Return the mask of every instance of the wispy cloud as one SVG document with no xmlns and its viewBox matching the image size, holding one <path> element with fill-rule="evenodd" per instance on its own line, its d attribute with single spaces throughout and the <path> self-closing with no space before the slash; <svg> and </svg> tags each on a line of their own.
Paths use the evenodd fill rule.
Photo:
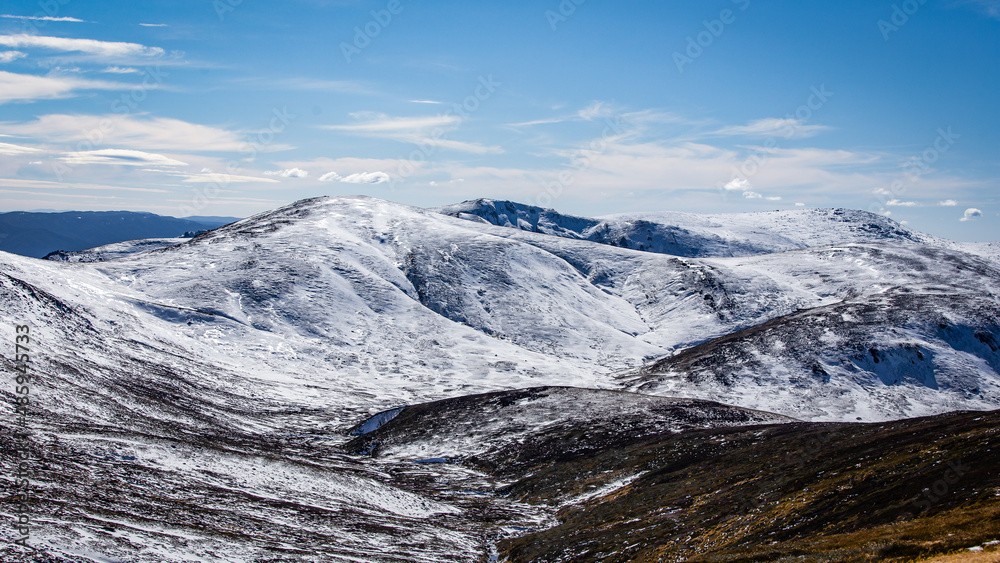
<svg viewBox="0 0 1000 563">
<path fill-rule="evenodd" d="M 599 101 L 594 101 L 589 105 L 573 113 L 569 113 L 546 118 L 508 124 L 509 126 L 517 128 L 539 125 L 563 123 L 570 122 L 591 121 L 601 118 L 607 118 L 620 114 L 612 106 L 605 102 Z"/>
<path fill-rule="evenodd" d="M 355 113 L 352 117 L 365 120 L 355 124 L 320 126 L 323 129 L 362 133 L 374 133 L 407 134 L 424 131 L 435 128 L 441 128 L 453 126 L 459 124 L 461 120 L 458 116 L 450 115 L 445 115 L 418 117 L 391 117 L 384 114 L 377 114 Z"/>
<path fill-rule="evenodd" d="M 152 188 L 146 188 L 128 187 L 80 182 L 66 183 L 44 180 L 12 178 L 0 178 L 0 187 L 26 188 L 33 189 L 82 190 L 117 191 L 152 193 L 167 193 L 167 190 Z M 65 194 L 50 194 L 57 197 L 65 197 Z M 22 192 L 10 192 L 13 193 L 24 193 Z M 34 194 L 36 192 L 26 192 Z"/>
<path fill-rule="evenodd" d="M 102 73 L 121 74 L 132 74 L 141 73 L 141 70 L 131 67 L 127 67 L 111 66 L 106 68 L 101 71 Z"/>
<path fill-rule="evenodd" d="M 370 87 L 359 81 L 345 80 L 326 80 L 310 78 L 294 77 L 290 78 L 278 78 L 239 80 L 234 82 L 243 84 L 249 83 L 262 89 L 342 93 L 363 94 L 369 95 L 374 94 Z"/>
<path fill-rule="evenodd" d="M 0 155 L 10 156 L 29 153 L 42 152 L 38 149 L 5 143 L 0 143 Z"/>
<path fill-rule="evenodd" d="M 139 23 L 139 26 L 146 27 L 168 27 L 168 24 L 158 23 Z"/>
<path fill-rule="evenodd" d="M 321 126 L 322 129 L 344 132 L 387 139 L 424 146 L 437 147 L 475 154 L 496 154 L 504 152 L 503 148 L 441 138 L 446 132 L 458 126 L 462 121 L 460 117 L 453 115 L 443 115 L 412 117 L 393 117 L 383 114 L 357 113 L 351 115 L 360 121 L 354 124 Z"/>
<path fill-rule="evenodd" d="M 42 99 L 49 99 L 69 97 L 79 90 L 116 90 L 131 87 L 124 84 L 112 82 L 82 79 L 74 77 L 58 76 L 40 76 L 19 74 L 0 71 L 0 104 L 12 101 L 26 101 Z"/>
<path fill-rule="evenodd" d="M 561 123 L 574 119 L 576 116 L 564 116 L 562 117 L 555 117 L 508 124 L 509 126 L 517 128 L 518 127 L 526 127 L 538 125 Z"/>
<path fill-rule="evenodd" d="M 939 202 L 938 206 L 951 207 L 956 206 L 958 205 L 957 201 L 950 199 Z"/>
<path fill-rule="evenodd" d="M 772 137 L 799 138 L 811 137 L 831 127 L 818 125 L 809 125 L 801 120 L 788 118 L 766 118 L 753 121 L 745 125 L 733 126 L 728 126 L 709 133 L 709 135 L 720 136 Z"/>
<path fill-rule="evenodd" d="M 0 35 L 0 45 L 12 48 L 36 48 L 68 52 L 79 52 L 103 58 L 116 59 L 135 56 L 152 58 L 163 56 L 166 52 L 160 47 L 148 47 L 137 43 L 100 41 L 96 40 L 17 34 L 15 35 Z"/>
<path fill-rule="evenodd" d="M 963 4 L 974 6 L 988 16 L 992 18 L 1000 19 L 1000 0 L 964 0 Z"/>
<path fill-rule="evenodd" d="M 135 150 L 121 149 L 104 149 L 92 151 L 80 151 L 65 154 L 61 159 L 71 164 L 80 165 L 106 164 L 115 165 L 162 167 L 170 167 L 187 166 L 187 163 L 176 160 L 162 155 Z"/>
<path fill-rule="evenodd" d="M 439 101 L 429 100 L 410 100 L 410 103 L 427 104 L 441 104 L 443 103 Z"/>
<path fill-rule="evenodd" d="M 611 117 L 617 113 L 607 104 L 604 102 L 596 101 L 579 111 L 577 115 L 582 119 L 589 121 L 600 118 Z"/>
<path fill-rule="evenodd" d="M 889 207 L 917 207 L 919 204 L 913 201 L 904 201 L 897 199 L 891 199 L 884 204 Z"/>
<path fill-rule="evenodd" d="M 9 63 L 19 59 L 27 56 L 27 54 L 19 51 L 7 51 L 3 52 L 0 52 L 0 64 Z"/>
<path fill-rule="evenodd" d="M 84 20 L 72 17 L 33 16 L 21 16 L 17 15 L 3 14 L 0 18 L 37 21 L 56 22 L 91 23 Z"/>
<path fill-rule="evenodd" d="M 278 183 L 278 181 L 271 178 L 247 176 L 224 173 L 204 172 L 196 174 L 188 174 L 182 175 L 185 179 L 181 182 L 188 183 L 207 183 L 220 184 L 224 185 L 228 183 L 251 183 L 255 182 L 272 183 Z"/>
<path fill-rule="evenodd" d="M 28 122 L 4 122 L 0 124 L 5 132 L 47 143 L 73 143 L 99 137 L 101 143 L 110 147 L 124 147 L 142 150 L 163 150 L 183 152 L 234 152 L 247 149 L 248 143 L 240 132 L 168 118 L 152 118 L 141 115 L 124 116 L 119 114 L 99 115 L 79 115 L 49 114 Z M 286 145 L 274 143 L 265 147 L 255 147 L 258 152 L 272 152 L 291 149 Z"/>
</svg>

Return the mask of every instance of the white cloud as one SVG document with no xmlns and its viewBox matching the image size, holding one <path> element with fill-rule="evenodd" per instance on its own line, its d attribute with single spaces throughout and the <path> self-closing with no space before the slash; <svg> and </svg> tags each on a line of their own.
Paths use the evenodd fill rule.
<svg viewBox="0 0 1000 563">
<path fill-rule="evenodd" d="M 542 119 L 523 122 L 507 124 L 514 128 L 530 126 L 543 124 L 562 123 L 567 121 L 570 119 L 563 117 L 553 117 L 555 118 Z"/>
<path fill-rule="evenodd" d="M 949 199 L 939 202 L 940 207 L 941 206 L 950 207 L 956 206 L 958 205 L 957 201 Z"/>
<path fill-rule="evenodd" d="M 797 202 L 794 205 L 797 207 L 805 207 L 806 205 L 805 203 Z"/>
<path fill-rule="evenodd" d="M 142 151 L 122 149 L 101 149 L 103 150 L 84 151 L 68 153 L 60 159 L 72 164 L 106 164 L 136 166 L 171 167 L 178 166 L 187 166 L 187 163 L 183 162 L 161 155 Z"/>
<path fill-rule="evenodd" d="M 141 150 L 153 150 L 223 152 L 234 152 L 247 150 L 249 146 L 244 137 L 239 132 L 167 118 L 151 118 L 138 114 L 80 115 L 48 114 L 29 122 L 0 122 L 0 128 L 7 132 L 49 143 L 75 143 L 92 140 L 97 145 L 126 147 Z M 257 152 L 273 152 L 290 149 L 288 145 L 273 144 L 264 146 L 253 146 Z"/>
<path fill-rule="evenodd" d="M 386 183 L 391 181 L 390 175 L 384 172 L 362 172 L 350 174 L 347 176 L 342 176 L 336 172 L 331 171 L 320 176 L 319 180 L 325 182 L 331 182 L 338 181 L 342 183 L 363 184 L 375 184 Z"/>
<path fill-rule="evenodd" d="M 148 188 L 127 187 L 97 184 L 93 184 L 81 182 L 64 183 L 44 180 L 36 180 L 16 178 L 0 178 L 0 187 L 10 187 L 37 190 L 35 189 L 86 190 L 113 191 L 140 192 L 147 193 L 168 193 L 167 190 Z M 50 194 L 54 197 L 65 197 L 66 194 Z"/>
<path fill-rule="evenodd" d="M 646 110 L 628 113 L 622 113 L 607 103 L 599 101 L 595 101 L 588 106 L 573 113 L 553 117 L 508 124 L 508 127 L 517 128 L 538 125 L 585 121 L 593 121 L 597 119 L 619 119 L 634 125 L 639 125 L 647 123 L 691 123 L 677 115 L 654 110 Z"/>
<path fill-rule="evenodd" d="M 391 177 L 387 174 L 383 172 L 363 172 L 349 175 L 338 180 L 343 183 L 364 184 L 376 184 L 385 183 L 391 181 Z"/>
<path fill-rule="evenodd" d="M 12 101 L 17 101 L 61 98 L 71 96 L 76 90 L 106 90 L 127 89 L 129 85 L 111 82 L 90 80 L 70 77 L 26 75 L 0 71 L 0 104 Z"/>
<path fill-rule="evenodd" d="M 40 152 L 39 149 L 32 148 L 6 143 L 0 143 L 0 155 L 10 156 L 27 153 Z"/>
<path fill-rule="evenodd" d="M 140 44 L 123 42 L 110 42 L 87 39 L 81 39 L 17 34 L 15 35 L 0 35 L 0 45 L 12 48 L 38 48 L 69 52 L 79 52 L 104 58 L 145 57 L 156 57 L 163 56 L 166 52 L 160 47 L 148 47 Z"/>
<path fill-rule="evenodd" d="M 278 183 L 278 180 L 267 178 L 237 175 L 225 173 L 201 173 L 197 174 L 187 174 L 182 176 L 185 178 L 182 183 L 204 183 L 224 185 L 230 183 L 249 183 L 253 182 L 274 183 Z"/>
<path fill-rule="evenodd" d="M 748 190 L 751 188 L 751 184 L 748 179 L 742 178 L 735 178 L 730 181 L 724 185 L 724 189 L 730 191 L 741 191 Z"/>
<path fill-rule="evenodd" d="M 308 171 L 297 168 L 291 168 L 277 171 L 265 171 L 264 174 L 268 176 L 277 176 L 287 178 L 304 178 L 308 177 L 309 173 Z"/>
<path fill-rule="evenodd" d="M 581 118 L 587 121 L 591 121 L 595 119 L 609 117 L 613 115 L 614 111 L 603 102 L 595 101 L 590 105 L 579 111 L 577 115 Z"/>
<path fill-rule="evenodd" d="M 102 73 L 123 74 L 129 74 L 140 73 L 141 71 L 135 68 L 129 67 L 109 66 L 101 71 Z"/>
<path fill-rule="evenodd" d="M 811 137 L 830 128 L 822 125 L 808 125 L 802 120 L 786 118 L 766 118 L 753 121 L 746 125 L 725 127 L 711 133 L 712 135 L 725 136 L 773 137 L 797 138 L 796 139 Z"/>
<path fill-rule="evenodd" d="M 501 147 L 493 146 L 487 146 L 477 143 L 472 143 L 448 139 L 432 138 L 416 138 L 409 141 L 415 144 L 424 146 L 429 145 L 468 153 L 481 155 L 486 154 L 501 154 L 505 152 Z"/>
<path fill-rule="evenodd" d="M 963 222 L 968 221 L 974 218 L 981 217 L 984 213 L 982 211 L 976 208 L 969 208 L 964 212 L 964 216 L 959 220 Z"/>
<path fill-rule="evenodd" d="M 780 196 L 769 196 L 765 198 L 770 201 L 781 201 L 783 198 Z"/>
<path fill-rule="evenodd" d="M 27 56 L 27 54 L 19 51 L 6 51 L 4 52 L 0 52 L 0 64 L 6 64 Z"/>
<path fill-rule="evenodd" d="M 442 103 L 443 102 L 431 100 L 410 100 L 410 103 L 429 104 L 433 104 L 438 105 Z"/>
<path fill-rule="evenodd" d="M 59 22 L 90 23 L 77 18 L 69 17 L 38 16 L 27 16 L 9 15 L 5 14 L 0 16 L 0 18 L 27 20 L 36 21 Z"/>
<path fill-rule="evenodd" d="M 743 197 L 747 199 L 760 199 L 764 197 L 762 195 L 758 193 L 753 191 L 748 190 L 743 192 Z"/>
<path fill-rule="evenodd" d="M 363 120 L 357 124 L 321 126 L 322 129 L 352 133 L 410 143 L 423 147 L 436 147 L 477 154 L 503 154 L 503 148 L 441 138 L 445 132 L 458 126 L 463 119 L 454 115 L 443 115 L 416 117 L 392 117 L 384 114 L 356 113 L 351 116 Z"/>
<path fill-rule="evenodd" d="M 158 23 L 139 23 L 139 26 L 146 27 L 168 27 L 168 24 Z"/>
<path fill-rule="evenodd" d="M 910 201 L 904 201 L 897 199 L 887 200 L 886 205 L 892 207 L 915 207 L 919 205 L 916 202 Z"/>
<path fill-rule="evenodd" d="M 460 117 L 452 115 L 445 115 L 418 117 L 392 117 L 382 114 L 354 113 L 351 117 L 368 120 L 356 124 L 348 125 L 337 125 L 321 126 L 322 129 L 362 133 L 401 133 L 410 134 L 434 128 L 443 128 L 458 125 L 461 121 Z"/>
</svg>

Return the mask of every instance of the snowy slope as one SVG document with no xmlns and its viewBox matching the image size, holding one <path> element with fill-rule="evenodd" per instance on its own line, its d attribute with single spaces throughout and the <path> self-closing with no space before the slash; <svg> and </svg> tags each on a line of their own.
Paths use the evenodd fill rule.
<svg viewBox="0 0 1000 563">
<path fill-rule="evenodd" d="M 515 450 L 522 449 L 538 453 L 544 442 L 557 436 L 561 439 L 586 434 L 591 448 L 597 435 L 616 435 L 618 440 L 635 439 L 666 433 L 677 433 L 688 430 L 789 422 L 794 420 L 783 416 L 704 401 L 659 397 L 614 391 L 573 388 L 541 387 L 514 391 L 504 391 L 443 400 L 389 412 L 393 415 L 344 447 L 370 455 L 407 460 L 446 460 L 453 462 L 470 459 L 496 467 L 509 465 L 515 461 Z"/>
<path fill-rule="evenodd" d="M 42 258 L 53 261 L 76 262 L 96 262 L 105 261 L 168 247 L 186 242 L 187 238 L 174 237 L 172 238 L 159 238 L 143 239 L 119 242 L 78 251 L 58 251 L 50 253 Z"/>
<path fill-rule="evenodd" d="M 741 272 L 750 286 L 761 286 L 761 279 L 816 296 L 811 306 L 685 350 L 639 370 L 631 386 L 644 392 L 694 396 L 754 407 L 795 404 L 798 416 L 809 419 L 888 419 L 970 408 L 993 409 L 1000 391 L 1000 325 L 1000 275 L 995 264 L 972 255 L 921 245 L 889 245 L 854 244 L 748 258 L 715 260 L 716 264 Z"/>
<path fill-rule="evenodd" d="M 747 256 L 837 243 L 858 242 L 944 242 L 940 239 L 910 230 L 884 216 L 862 211 L 843 209 L 814 209 L 717 215 L 676 212 L 632 213 L 589 218 L 566 215 L 553 210 L 506 201 L 480 199 L 438 208 L 440 213 L 472 221 L 569 238 L 586 240 L 629 249 L 688 257 Z"/>
<path fill-rule="evenodd" d="M 1000 242 L 981 242 L 979 243 L 954 243 L 960 250 L 986 258 L 995 262 L 1000 262 Z"/>
</svg>

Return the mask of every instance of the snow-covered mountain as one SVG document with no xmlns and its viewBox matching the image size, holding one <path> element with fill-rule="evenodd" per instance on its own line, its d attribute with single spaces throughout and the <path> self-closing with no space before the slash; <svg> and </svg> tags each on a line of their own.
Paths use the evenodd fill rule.
<svg viewBox="0 0 1000 563">
<path fill-rule="evenodd" d="M 468 220 L 475 212 L 420 209 L 364 197 L 307 199 L 168 246 L 133 244 L 91 251 L 77 262 L 46 261 L 0 253 L 0 338 L 13 343 L 16 323 L 32 326 L 34 452 L 61 475 L 40 483 L 47 526 L 36 539 L 66 555 L 96 554 L 131 561 L 164 561 L 175 552 L 216 562 L 220 552 L 248 560 L 300 547 L 267 539 L 268 526 L 280 521 L 279 538 L 297 537 L 324 561 L 388 553 L 408 554 L 391 560 L 476 560 L 492 522 L 537 526 L 552 514 L 512 502 L 487 510 L 463 491 L 503 487 L 483 474 L 451 463 L 431 469 L 397 460 L 362 462 L 337 450 L 354 426 L 387 408 L 475 394 L 544 386 L 613 390 L 638 389 L 655 395 L 715 401 L 807 420 L 882 420 L 961 409 L 1000 407 L 1000 270 L 995 262 L 866 213 L 830 210 L 727 216 L 660 215 L 655 219 L 567 219 L 544 209 L 532 228 L 511 228 L 501 221 Z M 586 408 L 570 414 L 554 403 L 593 405 L 592 397 L 623 396 L 633 419 L 651 416 L 667 399 L 559 390 L 523 412 L 568 426 L 594 424 L 607 410 Z M 5 431 L 11 426 L 13 392 L 3 387 Z M 502 424 L 487 432 L 493 442 L 518 434 Z M 191 497 L 212 510 L 187 513 Z M 513 411 L 472 419 L 486 425 Z M 86 513 L 63 513 L 76 502 L 90 507 Z M 4 352 L 4 372 L 13 370 L 12 355 Z M 429 486 L 439 478 L 453 485 Z M 155 489 L 158 501 L 143 501 Z"/>
<path fill-rule="evenodd" d="M 46 260 L 70 262 L 100 262 L 176 245 L 185 242 L 189 237 L 170 237 L 168 238 L 150 238 L 118 242 L 87 249 L 74 251 L 53 251 L 42 258 Z"/>
<path fill-rule="evenodd" d="M 612 215 L 596 218 L 586 218 L 567 215 L 554 210 L 507 201 L 479 199 L 439 208 L 440 213 L 472 221 L 569 238 L 587 240 L 629 249 L 688 257 L 718 257 L 755 255 L 845 242 L 944 242 L 940 239 L 913 231 L 881 215 L 849 209 L 814 209 L 717 215 L 676 212 L 637 213 Z"/>
<path fill-rule="evenodd" d="M 933 244 L 885 219 L 874 229 L 871 215 L 807 210 L 773 228 L 768 221 L 748 235 L 753 218 L 735 216 L 729 238 L 739 248 L 782 240 L 804 248 L 738 257 L 688 258 L 464 220 L 433 211 L 363 197 L 311 199 L 231 224 L 181 244 L 101 262 L 62 264 L 4 255 L 3 271 L 12 287 L 34 287 L 59 307 L 21 295 L 2 311 L 10 325 L 19 300 L 32 314 L 22 318 L 48 327 L 59 314 L 86 320 L 98 335 L 118 335 L 132 346 L 167 348 L 191 361 L 232 368 L 258 379 L 308 384 L 314 399 L 360 408 L 375 408 L 464 394 L 542 385 L 617 388 L 632 370 L 658 371 L 690 347 L 726 336 L 712 345 L 712 387 L 694 372 L 683 372 L 690 385 L 644 386 L 677 396 L 697 397 L 809 419 L 884 419 L 1000 404 L 996 358 L 987 335 L 997 335 L 1000 277 L 994 262 Z M 876 362 L 868 350 L 927 350 L 920 362 Z M 766 346 L 747 351 L 736 335 L 777 324 L 788 328 L 769 332 Z M 69 331 L 59 353 L 84 358 L 95 345 Z M 814 233 L 790 239 L 815 223 Z M 676 368 L 663 381 L 678 381 Z M 711 254 L 740 254 L 716 248 Z M 805 322 L 813 332 L 793 327 Z"/>
</svg>

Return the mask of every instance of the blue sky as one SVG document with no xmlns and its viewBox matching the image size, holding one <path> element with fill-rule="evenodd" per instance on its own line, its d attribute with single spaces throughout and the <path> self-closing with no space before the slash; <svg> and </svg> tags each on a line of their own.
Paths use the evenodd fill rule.
<svg viewBox="0 0 1000 563">
<path fill-rule="evenodd" d="M 655 210 L 730 212 L 815 207 L 848 207 L 884 213 L 919 230 L 960 240 L 997 240 L 1000 205 L 1000 0 L 810 1 L 715 0 L 693 3 L 581 0 L 478 2 L 411 0 L 218 0 L 139 2 L 66 0 L 6 1 L 0 16 L 0 210 L 142 210 L 168 215 L 247 215 L 315 195 L 364 194 L 425 207 L 480 197 L 510 199 L 583 215 Z"/>
</svg>

